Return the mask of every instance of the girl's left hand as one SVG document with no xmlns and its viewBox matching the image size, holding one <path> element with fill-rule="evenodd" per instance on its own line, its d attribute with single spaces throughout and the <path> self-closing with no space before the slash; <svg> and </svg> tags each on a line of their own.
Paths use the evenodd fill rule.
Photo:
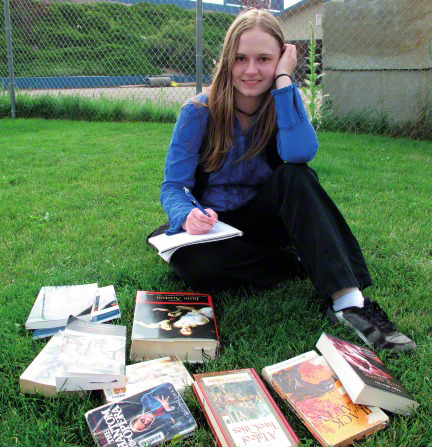
<svg viewBox="0 0 432 447">
<path fill-rule="evenodd" d="M 276 67 L 275 76 L 285 73 L 291 75 L 297 65 L 297 53 L 295 45 L 288 44 L 284 44 L 281 50 L 282 52 L 280 59 Z"/>
</svg>

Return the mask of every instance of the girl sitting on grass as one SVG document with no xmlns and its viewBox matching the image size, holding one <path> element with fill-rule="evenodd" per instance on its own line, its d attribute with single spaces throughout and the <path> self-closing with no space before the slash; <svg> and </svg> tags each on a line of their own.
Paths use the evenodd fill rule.
<svg viewBox="0 0 432 447">
<path fill-rule="evenodd" d="M 172 256 L 170 263 L 175 272 L 194 289 L 201 292 L 223 285 L 240 284 L 269 287 L 284 279 L 308 276 L 320 295 L 334 300 L 326 312 L 331 321 L 347 323 L 368 345 L 394 352 L 407 352 L 416 349 L 415 343 L 397 330 L 376 302 L 362 295 L 362 290 L 371 284 L 371 278 L 358 243 L 337 207 L 319 183 L 316 173 L 306 164 L 315 157 L 318 146 L 317 136 L 309 120 L 300 94 L 290 78 L 297 64 L 295 45 L 284 44 L 283 32 L 276 18 L 266 11 L 252 9 L 240 14 L 228 29 L 213 81 L 207 92 L 192 98 L 182 108 L 172 136 L 165 167 L 165 175 L 161 192 L 161 202 L 168 215 L 170 224 L 168 235 L 183 231 L 193 234 L 205 234 L 220 220 L 243 231 L 243 237 L 179 248 Z M 191 204 L 184 187 L 191 190 L 204 207 L 207 215 Z"/>
</svg>

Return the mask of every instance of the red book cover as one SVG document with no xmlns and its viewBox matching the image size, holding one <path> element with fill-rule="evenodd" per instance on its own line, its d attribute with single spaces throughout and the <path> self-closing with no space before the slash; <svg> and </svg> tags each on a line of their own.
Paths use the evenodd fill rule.
<svg viewBox="0 0 432 447">
<path fill-rule="evenodd" d="M 297 446 L 300 442 L 254 369 L 241 369 L 236 370 L 198 374 L 194 375 L 195 381 L 194 390 L 205 413 L 214 434 L 220 447 L 284 447 Z"/>
</svg>

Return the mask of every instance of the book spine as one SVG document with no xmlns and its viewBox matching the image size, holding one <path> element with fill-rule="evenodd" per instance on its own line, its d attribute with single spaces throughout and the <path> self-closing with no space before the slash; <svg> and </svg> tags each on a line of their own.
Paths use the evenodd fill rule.
<svg viewBox="0 0 432 447">
<path fill-rule="evenodd" d="M 103 447 L 108 445 L 108 442 L 104 442 L 107 440 L 104 440 L 98 439 L 97 435 L 102 432 L 99 430 L 97 423 L 98 422 L 93 413 L 94 410 L 91 410 L 86 413 L 85 414 L 85 418 L 92 437 L 94 441 L 98 447 Z M 92 427 L 90 420 L 90 416 L 91 417 L 93 418 L 93 422 L 95 425 L 95 427 Z"/>
<path fill-rule="evenodd" d="M 207 405 L 212 413 L 221 433 L 224 437 L 227 447 L 233 447 L 232 445 L 226 437 L 224 429 L 221 424 L 218 417 L 209 401 L 205 399 L 205 394 L 204 390 L 196 380 L 193 384 L 193 389 L 207 420 L 219 447 L 224 447 L 219 438 L 211 420 L 207 413 L 206 407 L 204 401 L 205 400 Z M 198 387 L 200 391 L 197 390 Z M 202 398 L 200 397 L 202 393 Z"/>
<path fill-rule="evenodd" d="M 148 291 L 137 291 L 137 293 L 136 298 L 140 298 L 142 300 L 147 302 L 147 301 L 146 297 L 150 294 L 159 295 L 163 295 L 170 296 L 168 295 L 179 296 L 177 295 L 184 296 L 195 296 L 206 297 L 208 302 L 202 303 L 199 304 L 210 304 L 211 302 L 211 296 L 207 294 L 202 293 L 186 292 L 170 292 Z"/>
<path fill-rule="evenodd" d="M 208 295 L 209 306 L 211 306 L 213 313 L 215 330 L 216 332 L 216 338 L 218 342 L 218 346 L 216 350 L 216 356 L 217 358 L 220 354 L 220 339 L 218 330 L 218 326 L 216 320 L 216 316 L 214 307 L 212 299 L 210 295 Z"/>
<path fill-rule="evenodd" d="M 255 370 L 255 369 L 251 368 L 250 371 L 265 394 L 269 402 L 273 408 L 280 418 L 282 422 L 290 433 L 296 443 L 299 445 L 300 441 L 296 434 L 291 427 L 283 414 L 280 409 L 276 404 L 274 400 Z"/>
<path fill-rule="evenodd" d="M 120 318 L 120 311 L 117 307 L 115 310 L 101 314 L 93 316 L 91 320 L 93 322 L 99 322 L 108 321 L 114 319 L 117 315 L 117 318 Z"/>
</svg>

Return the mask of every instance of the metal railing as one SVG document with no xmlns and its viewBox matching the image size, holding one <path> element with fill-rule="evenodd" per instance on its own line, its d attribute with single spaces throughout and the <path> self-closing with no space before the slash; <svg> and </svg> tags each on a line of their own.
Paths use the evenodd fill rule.
<svg viewBox="0 0 432 447">
<path fill-rule="evenodd" d="M 405 134 L 415 136 L 419 128 L 431 128 L 431 80 L 432 58 L 430 44 L 432 8 L 429 0 L 302 0 L 284 10 L 281 0 L 222 0 L 218 4 L 185 0 L 152 0 L 145 2 L 130 0 L 126 3 L 91 0 L 4 0 L 5 19 L 0 25 L 0 84 L 12 91 L 16 88 L 31 95 L 43 93 L 58 94 L 76 94 L 94 97 L 130 98 L 164 103 L 183 102 L 209 83 L 227 28 L 241 8 L 247 4 L 257 4 L 269 8 L 281 21 L 287 42 L 296 44 L 299 56 L 299 65 L 295 73 L 295 81 L 302 86 L 309 75 L 308 60 L 311 23 L 316 36 L 318 73 L 323 73 L 322 82 L 325 95 L 324 120 L 330 128 L 345 130 L 381 126 L 383 133 L 391 133 L 391 127 L 405 128 Z"/>
</svg>

